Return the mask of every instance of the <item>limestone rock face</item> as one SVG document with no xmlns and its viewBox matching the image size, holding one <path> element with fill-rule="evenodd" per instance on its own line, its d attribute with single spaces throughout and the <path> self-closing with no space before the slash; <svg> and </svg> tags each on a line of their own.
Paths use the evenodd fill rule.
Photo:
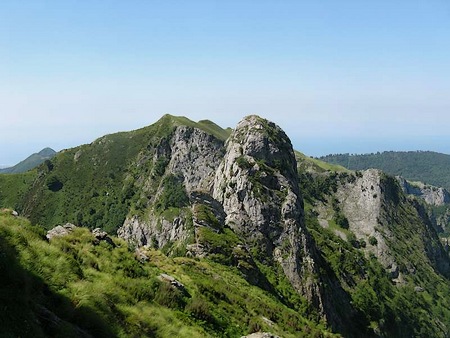
<svg viewBox="0 0 450 338">
<path fill-rule="evenodd" d="M 324 204 L 317 208 L 320 223 L 326 227 L 336 210 L 329 210 L 337 207 L 345 216 L 348 222 L 348 230 L 354 234 L 359 243 L 364 243 L 364 251 L 374 254 L 389 274 L 392 280 L 397 283 L 403 283 L 403 275 L 415 273 L 415 269 L 410 261 L 398 252 L 404 251 L 403 243 L 412 243 L 419 251 L 424 253 L 423 259 L 428 261 L 437 271 L 446 276 L 450 275 L 450 263 L 448 257 L 439 242 L 435 228 L 424 206 L 415 198 L 405 196 L 402 190 L 406 187 L 401 185 L 396 178 L 386 175 L 381 170 L 370 169 L 365 171 L 347 175 L 347 179 L 340 179 L 332 199 L 336 201 L 338 207 Z M 344 232 L 336 230 L 341 237 L 345 238 Z"/>
<path fill-rule="evenodd" d="M 179 241 L 186 241 L 193 231 L 192 227 L 187 226 L 192 220 L 188 212 L 183 212 L 175 216 L 167 217 L 156 212 L 152 206 L 165 189 L 164 178 L 170 175 L 176 176 L 189 198 L 191 204 L 197 203 L 200 195 L 205 197 L 200 200 L 210 199 L 215 172 L 223 156 L 224 146 L 222 141 L 198 128 L 183 126 L 178 126 L 169 139 L 163 139 L 156 149 L 152 159 L 145 158 L 141 161 L 153 161 L 155 169 L 157 163 L 165 163 L 164 167 L 159 172 L 163 177 L 158 186 L 154 189 L 155 180 L 153 176 L 141 178 L 141 183 L 149 196 L 151 194 L 150 207 L 144 216 L 133 215 L 127 218 L 122 226 L 118 231 L 118 236 L 138 246 L 149 245 L 154 247 L 161 248 L 169 243 Z"/>
<path fill-rule="evenodd" d="M 199 129 L 185 126 L 179 126 L 176 130 L 170 144 L 170 148 L 171 158 L 166 170 L 169 172 L 181 174 L 184 179 L 185 188 L 189 192 L 196 190 L 207 191 L 211 191 L 215 171 L 221 160 L 223 155 L 223 142 Z"/>
<path fill-rule="evenodd" d="M 147 245 L 152 247 L 161 248 L 170 242 L 179 241 L 183 241 L 189 236 L 189 232 L 186 228 L 186 223 L 184 217 L 176 217 L 172 220 L 167 220 L 162 217 L 155 216 L 148 220 L 143 220 L 136 216 L 126 219 L 123 226 L 117 230 L 118 236 L 137 246 L 142 246 Z"/>
<path fill-rule="evenodd" d="M 299 189 L 295 158 L 290 140 L 278 126 L 256 116 L 249 116 L 242 120 L 227 141 L 225 156 L 216 173 L 214 184 L 213 197 L 222 204 L 226 217 L 225 223 L 246 241 L 247 246 L 254 248 L 260 253 L 260 258 L 271 258 L 279 263 L 293 286 L 310 301 L 319 311 L 323 311 L 323 303 L 319 284 L 313 277 L 316 273 L 314 245 L 304 225 L 302 200 Z"/>
<path fill-rule="evenodd" d="M 391 270 L 391 268 L 396 267 L 396 263 L 385 240 L 385 236 L 390 236 L 387 229 L 385 235 L 375 230 L 381 225 L 379 223 L 381 215 L 384 189 L 382 182 L 382 171 L 375 169 L 364 170 L 361 175 L 356 177 L 355 182 L 340 185 L 336 194 L 337 199 L 340 201 L 342 209 L 349 222 L 349 230 L 353 232 L 359 240 L 363 240 L 369 243 L 369 238 L 372 237 L 376 239 L 377 244 L 372 246 L 367 246 L 367 250 L 375 254 L 386 269 Z"/>
</svg>

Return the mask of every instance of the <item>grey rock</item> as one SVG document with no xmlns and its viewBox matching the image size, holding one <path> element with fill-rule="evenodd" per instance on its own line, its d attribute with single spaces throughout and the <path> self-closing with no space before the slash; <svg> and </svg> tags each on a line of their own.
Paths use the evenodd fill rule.
<svg viewBox="0 0 450 338">
<path fill-rule="evenodd" d="M 186 246 L 186 250 L 187 250 L 186 256 L 191 257 L 195 257 L 202 258 L 206 257 L 209 253 L 209 252 L 201 243 L 197 243 L 195 244 L 189 244 Z"/>
<path fill-rule="evenodd" d="M 17 211 L 13 210 L 11 213 L 14 217 L 18 217 L 19 215 Z"/>
<path fill-rule="evenodd" d="M 135 254 L 137 259 L 142 263 L 149 261 L 149 256 L 148 258 L 147 253 L 145 249 L 140 247 L 138 248 L 136 248 Z"/>
<path fill-rule="evenodd" d="M 167 220 L 160 216 L 149 214 L 152 216 L 147 221 L 135 216 L 126 219 L 123 226 L 118 229 L 117 233 L 119 237 L 138 247 L 141 246 L 147 245 L 158 248 L 162 247 L 170 242 L 180 241 L 184 241 L 188 238 L 190 233 L 186 226 L 186 217 L 176 217 L 172 220 Z"/>
<path fill-rule="evenodd" d="M 399 269 L 397 265 L 398 264 L 393 263 L 391 267 L 389 269 L 388 267 L 388 272 L 391 279 L 397 279 L 399 276 Z"/>
<path fill-rule="evenodd" d="M 245 336 L 240 337 L 242 338 L 280 338 L 280 337 L 271 333 L 267 332 L 256 332 L 258 333 L 253 333 L 249 335 Z"/>
<path fill-rule="evenodd" d="M 164 282 L 170 283 L 172 286 L 182 291 L 185 291 L 185 287 L 184 284 L 183 284 L 177 280 L 172 276 L 164 273 L 163 273 L 158 276 L 158 279 Z"/>
<path fill-rule="evenodd" d="M 164 157 L 168 162 L 163 175 L 173 174 L 181 178 L 182 183 L 190 198 L 192 204 L 199 203 L 205 203 L 211 205 L 216 215 L 219 220 L 224 218 L 221 205 L 212 199 L 210 195 L 214 179 L 215 172 L 222 158 L 224 151 L 224 146 L 222 141 L 199 129 L 180 125 L 169 140 L 162 140 L 156 150 L 152 159 L 142 159 L 155 162 Z M 134 215 L 128 217 L 118 231 L 118 236 L 138 246 L 149 245 L 160 248 L 170 242 L 183 242 L 191 235 L 193 230 L 187 227 L 189 215 L 181 210 L 181 214 L 171 219 L 165 219 L 163 215 L 157 214 L 151 209 L 151 203 L 157 200 L 164 188 L 161 184 L 156 190 L 151 190 L 154 183 L 153 177 L 141 178 L 141 184 L 152 198 L 149 202 L 150 206 L 146 211 L 145 217 Z"/>
<path fill-rule="evenodd" d="M 46 237 L 49 240 L 56 237 L 62 237 L 67 235 L 71 233 L 76 227 L 75 225 L 70 223 L 66 223 L 64 226 L 59 225 L 52 229 L 47 232 Z"/>
<path fill-rule="evenodd" d="M 281 265 L 286 275 L 294 287 L 312 303 L 318 311 L 323 312 L 323 302 L 319 285 L 312 276 L 319 274 L 315 264 L 315 247 L 304 224 L 302 200 L 298 186 L 298 175 L 296 169 L 296 162 L 289 138 L 278 126 L 257 116 L 248 116 L 240 122 L 226 143 L 226 154 L 215 175 L 213 197 L 222 204 L 226 215 L 225 223 L 251 245 L 264 254 L 265 257 L 271 257 Z"/>
<path fill-rule="evenodd" d="M 95 228 L 92 232 L 93 236 L 94 235 L 96 242 L 94 243 L 98 244 L 100 241 L 104 241 L 106 242 L 114 247 L 116 247 L 115 243 L 113 241 L 108 235 L 108 233 L 99 228 Z"/>
<path fill-rule="evenodd" d="M 221 161 L 223 154 L 223 142 L 217 139 L 213 136 L 199 129 L 185 126 L 179 126 L 171 140 L 170 147 L 170 151 L 171 155 L 167 170 L 172 173 L 180 173 L 184 179 L 184 185 L 187 192 L 196 191 L 203 191 L 207 192 L 211 190 L 215 171 Z"/>
</svg>

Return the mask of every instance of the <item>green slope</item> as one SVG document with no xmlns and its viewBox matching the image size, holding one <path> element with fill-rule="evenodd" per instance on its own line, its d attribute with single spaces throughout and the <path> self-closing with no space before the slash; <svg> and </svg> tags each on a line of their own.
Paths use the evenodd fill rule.
<svg viewBox="0 0 450 338">
<path fill-rule="evenodd" d="M 428 151 L 415 151 L 403 152 L 387 151 L 387 152 L 359 155 L 342 154 L 328 155 L 319 159 L 328 163 L 340 165 L 352 170 L 364 170 L 370 168 L 375 168 L 380 169 L 391 175 L 400 175 L 411 181 L 419 181 L 436 186 L 443 187 L 450 191 L 450 155 Z"/>
<path fill-rule="evenodd" d="M 97 337 L 237 337 L 260 330 L 266 330 L 287 338 L 291 337 L 330 336 L 321 326 L 312 322 L 295 310 L 284 305 L 279 299 L 255 286 L 249 285 L 239 274 L 236 268 L 226 267 L 209 260 L 182 258 L 169 258 L 154 250 L 147 251 L 148 261 L 141 264 L 123 241 L 113 238 L 116 248 L 103 241 L 98 244 L 87 228 L 79 228 L 66 237 L 44 240 L 42 228 L 31 225 L 26 219 L 11 216 L 11 210 L 1 210 L 0 215 L 0 266 L 2 274 L 0 281 L 0 307 L 7 310 L 0 317 L 0 335 L 8 337 L 80 337 L 82 331 Z M 184 292 L 157 278 L 162 273 L 169 274 L 184 284 Z"/>
<path fill-rule="evenodd" d="M 308 156 L 298 151 L 294 151 L 295 155 L 298 165 L 299 172 L 313 172 L 317 173 L 329 171 L 338 172 L 347 172 L 350 171 L 341 165 L 330 163 L 314 158 Z"/>
</svg>

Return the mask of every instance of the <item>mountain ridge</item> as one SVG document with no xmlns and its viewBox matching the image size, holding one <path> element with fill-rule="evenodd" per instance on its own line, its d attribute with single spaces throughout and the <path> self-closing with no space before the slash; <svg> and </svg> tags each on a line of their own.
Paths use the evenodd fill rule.
<svg viewBox="0 0 450 338">
<path fill-rule="evenodd" d="M 40 224 L 48 230 L 59 224 L 71 223 L 91 229 L 100 228 L 119 235 L 144 263 L 147 250 L 152 250 L 181 261 L 186 257 L 202 264 L 215 264 L 231 271 L 247 283 L 270 295 L 277 304 L 281 304 L 316 323 L 326 323 L 327 330 L 350 337 L 370 336 L 446 336 L 450 327 L 450 306 L 443 294 L 450 292 L 448 277 L 449 257 L 420 201 L 406 197 L 396 179 L 378 171 L 354 172 L 313 159 L 293 150 L 288 136 L 276 124 L 256 116 L 245 117 L 234 130 L 224 129 L 209 121 L 194 122 L 186 118 L 166 115 L 152 125 L 133 131 L 105 135 L 89 144 L 61 151 L 58 155 L 28 173 L 0 176 L 0 207 L 13 207 L 34 224 Z M 199 326 L 203 329 L 213 324 L 214 316 Z M 207 301 L 228 301 L 218 294 Z M 282 319 L 273 315 L 266 318 L 276 323 Z"/>
</svg>

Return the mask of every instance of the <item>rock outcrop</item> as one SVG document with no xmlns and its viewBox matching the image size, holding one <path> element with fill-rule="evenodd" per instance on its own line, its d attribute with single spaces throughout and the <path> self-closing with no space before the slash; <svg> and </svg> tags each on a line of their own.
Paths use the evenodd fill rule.
<svg viewBox="0 0 450 338">
<path fill-rule="evenodd" d="M 327 203 L 320 203 L 315 208 L 319 215 L 319 221 L 322 226 L 327 227 L 329 223 L 337 213 L 341 213 L 345 218 L 348 229 L 345 231 L 334 228 L 336 234 L 346 239 L 348 234 L 356 237 L 357 241 L 355 245 L 359 246 L 367 253 L 376 256 L 394 282 L 401 284 L 404 282 L 404 275 L 416 273 L 416 269 L 403 253 L 408 250 L 407 245 L 413 245 L 424 255 L 422 259 L 427 260 L 434 269 L 443 275 L 448 276 L 450 272 L 450 264 L 448 256 L 439 241 L 435 227 L 427 212 L 423 202 L 414 197 L 408 198 L 403 192 L 406 186 L 401 186 L 398 180 L 376 169 L 371 169 L 353 174 L 347 174 L 337 178 L 336 192 L 329 196 Z"/>
<path fill-rule="evenodd" d="M 280 338 L 280 337 L 269 332 L 258 332 L 245 336 L 240 337 L 242 338 Z"/>
<path fill-rule="evenodd" d="M 295 157 L 289 138 L 277 125 L 255 116 L 250 116 L 243 119 L 238 125 L 228 140 L 226 146 L 226 154 L 216 173 L 214 184 L 213 197 L 222 204 L 226 215 L 225 223 L 245 240 L 246 245 L 260 253 L 258 259 L 273 261 L 279 263 L 293 286 L 313 304 L 316 309 L 323 313 L 324 308 L 320 284 L 315 278 L 318 273 L 315 263 L 315 247 L 304 225 L 302 199 L 299 191 Z"/>
<path fill-rule="evenodd" d="M 177 126 L 170 138 L 161 140 L 152 157 L 143 157 L 137 165 L 144 166 L 146 161 L 151 161 L 153 169 L 152 176 L 139 178 L 140 184 L 147 195 L 151 196 L 144 215 L 132 215 L 126 219 L 123 225 L 118 231 L 118 236 L 138 246 L 149 245 L 153 247 L 161 248 L 175 242 L 186 242 L 189 238 L 194 236 L 192 224 L 192 212 L 188 210 L 197 203 L 204 201 L 211 204 L 211 195 L 215 172 L 223 156 L 224 150 L 223 142 L 215 137 L 200 129 L 186 126 Z M 189 202 L 184 205 L 185 209 L 169 217 L 156 209 L 157 204 L 167 186 L 167 178 L 172 179 L 186 195 Z M 157 175 L 163 177 L 158 180 Z M 156 182 L 160 183 L 155 188 Z"/>
<path fill-rule="evenodd" d="M 354 181 L 350 182 L 341 182 L 335 195 L 345 216 L 348 220 L 349 226 L 349 230 L 355 234 L 357 239 L 362 241 L 375 243 L 377 244 L 367 246 L 366 250 L 375 254 L 386 269 L 395 271 L 396 263 L 384 238 L 391 236 L 390 232 L 386 229 L 384 234 L 376 230 L 380 227 L 382 209 L 384 198 L 383 194 L 387 189 L 382 180 L 383 173 L 379 170 L 375 169 L 369 169 L 356 176 Z M 375 237 L 376 241 L 371 239 Z"/>
<path fill-rule="evenodd" d="M 428 204 L 435 206 L 441 206 L 450 203 L 450 193 L 445 189 L 441 187 L 437 187 L 429 185 L 419 182 L 412 183 L 400 176 L 396 176 L 397 179 L 404 193 L 416 196 L 421 198 Z"/>
<path fill-rule="evenodd" d="M 66 223 L 65 225 L 59 225 L 52 229 L 47 232 L 46 237 L 49 241 L 50 240 L 56 237 L 62 237 L 67 235 L 74 231 L 74 230 L 76 227 L 75 225 L 70 223 Z"/>
</svg>

